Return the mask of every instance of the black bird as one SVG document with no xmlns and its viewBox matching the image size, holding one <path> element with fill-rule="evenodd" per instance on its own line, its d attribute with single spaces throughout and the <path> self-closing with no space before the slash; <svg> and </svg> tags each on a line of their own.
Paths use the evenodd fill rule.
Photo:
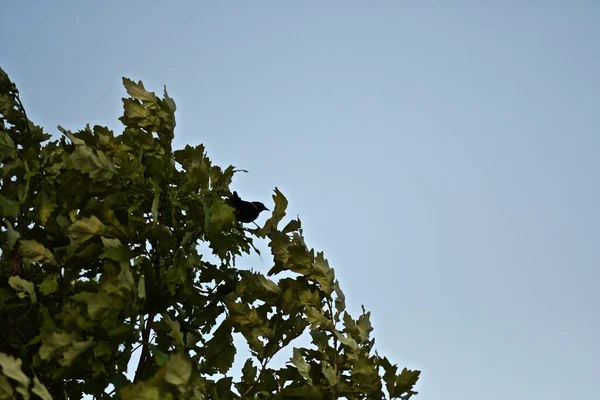
<svg viewBox="0 0 600 400">
<path fill-rule="evenodd" d="M 247 223 L 253 222 L 259 215 L 263 211 L 268 210 L 263 203 L 259 202 L 250 202 L 242 200 L 235 191 L 234 191 L 228 202 L 230 206 L 231 206 L 235 209 L 234 214 L 238 222 Z"/>
</svg>

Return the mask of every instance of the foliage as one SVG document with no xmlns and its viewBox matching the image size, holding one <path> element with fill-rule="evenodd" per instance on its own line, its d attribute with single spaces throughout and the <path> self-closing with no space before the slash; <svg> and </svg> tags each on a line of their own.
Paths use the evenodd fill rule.
<svg viewBox="0 0 600 400">
<path fill-rule="evenodd" d="M 275 188 L 273 213 L 261 228 L 247 230 L 234 220 L 233 209 L 226 204 L 235 168 L 214 166 L 201 145 L 172 151 L 176 104 L 165 91 L 162 98 L 146 90 L 141 82 L 122 79 L 129 96 L 124 99 L 123 134 L 117 135 L 103 126 L 88 126 L 75 133 L 59 127 L 63 137 L 55 141 L 27 118 L 16 87 L 0 68 L 0 214 L 2 218 L 0 276 L 0 318 L 3 322 L 0 337 L 0 398 L 80 399 L 87 393 L 97 398 L 148 399 L 238 399 L 334 398 L 365 399 L 411 397 L 420 372 L 398 368 L 373 351 L 372 328 L 368 311 L 354 319 L 346 312 L 344 296 L 324 255 L 306 247 L 299 219 L 285 221 L 287 199 Z M 268 276 L 238 267 L 244 255 L 255 251 L 253 240 L 267 240 L 274 260 Z M 276 354 L 306 331 L 312 336 L 311 348 L 295 348 L 288 364 L 278 369 L 268 363 Z M 232 334 L 241 333 L 251 350 L 241 372 L 231 370 L 236 352 Z M 134 350 L 142 350 L 133 381 L 125 375 Z M 205 242 L 220 262 L 212 264 L 198 250 L 198 243 Z M 274 280 L 273 276 L 285 271 L 289 277 Z"/>
</svg>

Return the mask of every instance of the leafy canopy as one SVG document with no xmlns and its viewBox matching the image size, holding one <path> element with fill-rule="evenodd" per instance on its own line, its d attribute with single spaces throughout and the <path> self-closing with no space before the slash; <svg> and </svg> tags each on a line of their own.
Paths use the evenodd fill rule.
<svg viewBox="0 0 600 400">
<path fill-rule="evenodd" d="M 345 309 L 345 299 L 335 275 L 322 253 L 309 249 L 304 240 L 299 218 L 285 221 L 287 200 L 279 190 L 274 189 L 272 214 L 260 229 L 246 229 L 234 220 L 233 210 L 224 200 L 231 195 L 229 187 L 236 171 L 232 165 L 224 169 L 212 163 L 202 145 L 173 150 L 176 105 L 165 90 L 162 98 L 146 90 L 141 82 L 122 79 L 129 96 L 123 100 L 123 132 L 118 136 L 105 127 L 95 126 L 72 132 L 59 127 L 63 137 L 56 141 L 27 118 L 16 87 L 0 68 L 0 214 L 1 218 L 0 319 L 3 323 L 0 338 L 0 398 L 80 399 L 86 394 L 99 398 L 146 399 L 347 399 L 411 398 L 420 371 L 402 370 L 374 352 L 370 314 L 364 311 L 356 320 Z M 268 240 L 274 264 L 267 276 L 241 267 L 243 255 L 255 252 L 254 240 Z M 310 348 L 294 347 L 289 364 L 279 368 L 269 363 L 274 356 L 306 331 L 313 338 Z M 241 371 L 231 370 L 236 352 L 232 334 L 241 333 L 251 351 Z M 214 265 L 197 249 L 200 242 L 207 244 L 218 262 Z M 135 350 L 140 352 L 133 379 L 125 375 Z M 274 280 L 281 271 L 290 277 Z"/>
</svg>

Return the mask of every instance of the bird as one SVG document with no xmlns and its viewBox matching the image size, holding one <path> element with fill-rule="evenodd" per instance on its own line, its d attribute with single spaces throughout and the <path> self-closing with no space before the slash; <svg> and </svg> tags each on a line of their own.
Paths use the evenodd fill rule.
<svg viewBox="0 0 600 400">
<path fill-rule="evenodd" d="M 255 201 L 251 202 L 245 201 L 240 198 L 236 191 L 234 191 L 232 196 L 228 200 L 229 205 L 234 208 L 234 214 L 238 222 L 249 223 L 254 222 L 262 211 L 269 211 L 267 207 L 263 203 Z"/>
</svg>

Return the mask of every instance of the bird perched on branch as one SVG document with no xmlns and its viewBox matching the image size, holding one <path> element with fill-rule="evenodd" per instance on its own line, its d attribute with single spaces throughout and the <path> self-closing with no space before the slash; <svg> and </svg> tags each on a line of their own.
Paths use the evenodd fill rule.
<svg viewBox="0 0 600 400">
<path fill-rule="evenodd" d="M 254 222 L 259 215 L 263 211 L 269 211 L 264 204 L 260 202 L 250 202 L 242 200 L 234 190 L 233 195 L 228 199 L 228 204 L 235 209 L 234 214 L 238 222 L 247 223 Z"/>
</svg>

